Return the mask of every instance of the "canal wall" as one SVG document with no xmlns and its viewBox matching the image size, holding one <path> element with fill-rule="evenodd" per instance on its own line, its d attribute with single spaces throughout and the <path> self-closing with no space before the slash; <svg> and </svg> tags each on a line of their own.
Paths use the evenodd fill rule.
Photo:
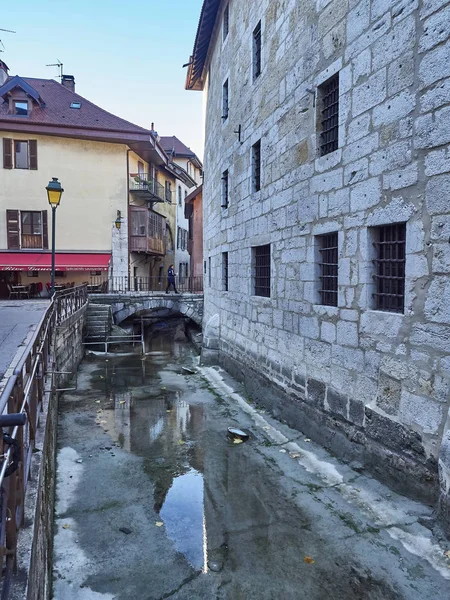
<svg viewBox="0 0 450 600">
<path fill-rule="evenodd" d="M 84 355 L 83 335 L 86 319 L 86 305 L 70 317 L 56 329 L 54 344 L 54 369 L 57 373 L 54 380 L 55 390 L 51 394 L 52 374 L 48 372 L 45 382 L 46 393 L 39 427 L 36 433 L 36 444 L 25 502 L 24 526 L 19 535 L 18 552 L 18 572 L 13 581 L 11 592 L 11 600 L 49 600 L 51 592 L 53 549 L 53 529 L 55 498 L 56 454 L 58 418 L 58 389 L 65 386 L 76 371 Z"/>
</svg>

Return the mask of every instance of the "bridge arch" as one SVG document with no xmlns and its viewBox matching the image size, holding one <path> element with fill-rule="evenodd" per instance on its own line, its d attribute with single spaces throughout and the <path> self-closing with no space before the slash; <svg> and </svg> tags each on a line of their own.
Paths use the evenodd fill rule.
<svg viewBox="0 0 450 600">
<path fill-rule="evenodd" d="M 180 295 L 168 295 L 164 294 L 152 295 L 145 295 L 137 293 L 131 293 L 127 294 L 96 294 L 95 297 L 91 297 L 91 302 L 110 305 L 115 324 L 120 325 L 124 320 L 141 311 L 149 311 L 157 309 L 167 309 L 180 314 L 189 318 L 200 327 L 202 326 L 203 310 L 203 296 L 198 294 Z"/>
</svg>

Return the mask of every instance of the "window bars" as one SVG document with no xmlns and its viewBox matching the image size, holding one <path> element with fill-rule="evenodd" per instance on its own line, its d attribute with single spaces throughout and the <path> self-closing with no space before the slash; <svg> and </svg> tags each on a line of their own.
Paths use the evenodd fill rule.
<svg viewBox="0 0 450 600">
<path fill-rule="evenodd" d="M 253 32 L 253 80 L 257 79 L 261 74 L 261 20 L 256 27 Z"/>
<path fill-rule="evenodd" d="M 228 252 L 223 252 L 222 255 L 222 267 L 223 285 L 223 289 L 224 291 L 228 291 L 229 287 L 228 286 L 228 264 L 229 266 L 228 257 Z"/>
<path fill-rule="evenodd" d="M 227 170 L 222 173 L 222 191 L 221 208 L 228 208 L 229 202 L 229 175 L 228 170 Z"/>
<path fill-rule="evenodd" d="M 338 129 L 339 107 L 339 72 L 319 87 L 321 98 L 321 107 L 322 105 L 321 118 L 320 150 L 322 156 L 334 151 L 338 148 Z"/>
<path fill-rule="evenodd" d="M 254 272 L 255 294 L 257 296 L 270 297 L 271 270 L 270 265 L 271 260 L 270 243 L 269 245 L 259 246 L 254 248 Z"/>
<path fill-rule="evenodd" d="M 321 289 L 319 290 L 322 305 L 338 306 L 338 233 L 334 232 L 324 235 L 318 236 L 320 245 L 319 249 L 321 261 L 319 264 L 320 268 L 320 275 Z"/>
<path fill-rule="evenodd" d="M 254 192 L 260 191 L 261 187 L 261 139 L 252 146 L 252 187 Z"/>
<path fill-rule="evenodd" d="M 374 277 L 376 284 L 376 290 L 374 294 L 376 310 L 404 313 L 405 283 L 405 261 L 406 227 L 405 222 L 400 224 L 388 225 L 375 228 L 375 237 L 374 246 L 376 250 L 376 259 L 373 261 L 376 267 L 376 273 Z"/>
</svg>

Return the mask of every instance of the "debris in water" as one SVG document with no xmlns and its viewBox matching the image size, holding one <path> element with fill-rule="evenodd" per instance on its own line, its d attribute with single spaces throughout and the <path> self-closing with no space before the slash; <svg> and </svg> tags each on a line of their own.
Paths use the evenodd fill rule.
<svg viewBox="0 0 450 600">
<path fill-rule="evenodd" d="M 166 390 L 167 389 L 166 386 L 162 386 L 161 389 L 162 390 Z"/>
<path fill-rule="evenodd" d="M 195 371 L 191 369 L 186 367 L 182 367 L 182 371 L 189 374 L 195 374 Z"/>
<path fill-rule="evenodd" d="M 450 550 L 448 550 L 444 552 L 444 556 L 450 559 Z"/>
<path fill-rule="evenodd" d="M 221 571 L 223 567 L 223 563 L 218 561 L 211 560 L 207 562 L 208 569 L 214 572 L 219 572 Z"/>
<path fill-rule="evenodd" d="M 102 401 L 98 400 L 94 402 L 99 403 Z"/>
<path fill-rule="evenodd" d="M 154 524 L 158 527 L 162 527 L 164 524 L 163 522 L 159 521 L 158 521 Z"/>
<path fill-rule="evenodd" d="M 284 453 L 288 452 L 284 449 L 280 449 L 279 452 Z"/>
<path fill-rule="evenodd" d="M 64 529 L 68 529 L 70 528 L 70 524 L 65 523 L 62 527 Z"/>
<path fill-rule="evenodd" d="M 289 457 L 293 458 L 294 459 L 298 458 L 302 455 L 298 452 L 291 452 L 290 454 L 289 452 Z"/>
<path fill-rule="evenodd" d="M 185 443 L 183 440 L 179 440 L 179 444 L 182 445 L 186 444 Z"/>
<path fill-rule="evenodd" d="M 122 527 L 118 529 L 120 530 L 119 531 L 127 535 L 132 533 L 132 529 L 131 531 L 130 529 L 126 527 Z"/>
<path fill-rule="evenodd" d="M 311 442 L 311 439 L 309 438 L 305 438 L 304 441 L 307 442 Z"/>
<path fill-rule="evenodd" d="M 315 562 L 315 560 L 311 557 L 309 556 L 305 556 L 304 561 L 305 563 L 310 564 L 314 564 Z"/>
<path fill-rule="evenodd" d="M 245 441 L 249 439 L 249 434 L 237 428 L 232 427 L 228 427 L 228 436 L 235 439 L 239 439 L 241 441 Z"/>
<path fill-rule="evenodd" d="M 126 401 L 125 400 L 121 400 L 120 403 L 122 405 L 126 403 Z"/>
<path fill-rule="evenodd" d="M 234 444 L 239 444 L 243 443 L 243 440 L 238 438 L 235 438 L 233 441 Z"/>
<path fill-rule="evenodd" d="M 77 458 L 76 463 L 81 463 L 84 461 L 82 459 L 78 459 Z"/>
</svg>

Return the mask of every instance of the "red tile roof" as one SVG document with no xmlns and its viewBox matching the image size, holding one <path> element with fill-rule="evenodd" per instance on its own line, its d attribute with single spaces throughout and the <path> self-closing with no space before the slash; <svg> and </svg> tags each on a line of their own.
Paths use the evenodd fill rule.
<svg viewBox="0 0 450 600">
<path fill-rule="evenodd" d="M 71 127 L 128 133 L 137 134 L 150 134 L 150 131 L 131 123 L 104 110 L 83 97 L 73 92 L 54 80 L 50 79 L 23 78 L 24 81 L 35 89 L 45 104 L 45 108 L 33 104 L 33 109 L 29 117 L 18 117 L 14 115 L 8 114 L 8 103 L 0 103 L 0 122 L 11 122 L 23 124 L 25 121 L 31 124 L 41 125 Z M 81 102 L 81 109 L 70 108 L 71 102 Z"/>
</svg>

